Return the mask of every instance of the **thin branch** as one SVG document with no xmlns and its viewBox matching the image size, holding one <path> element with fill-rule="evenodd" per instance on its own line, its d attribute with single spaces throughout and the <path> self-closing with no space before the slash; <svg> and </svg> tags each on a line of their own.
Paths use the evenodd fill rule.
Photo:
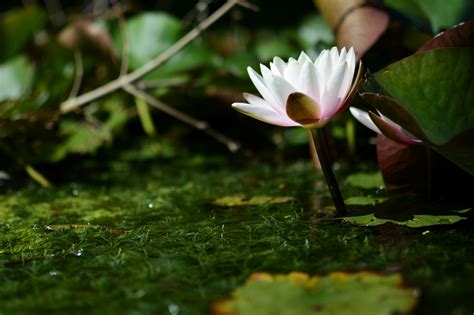
<svg viewBox="0 0 474 315">
<path fill-rule="evenodd" d="M 232 8 L 239 3 L 240 0 L 228 0 L 228 1 L 207 18 L 190 31 L 174 44 L 157 57 L 129 74 L 122 76 L 98 88 L 83 94 L 79 97 L 67 100 L 61 104 L 61 113 L 67 113 L 85 104 L 119 89 L 139 79 L 152 71 L 165 62 L 197 37 L 206 29 L 220 18 Z"/>
<path fill-rule="evenodd" d="M 72 99 L 76 97 L 79 91 L 82 82 L 83 74 L 83 60 L 81 51 L 76 49 L 75 51 L 74 49 L 75 67 L 76 71 L 75 72 L 75 78 L 69 95 L 68 99 Z"/>
<path fill-rule="evenodd" d="M 147 103 L 151 106 L 156 108 L 204 132 L 212 137 L 218 141 L 226 145 L 231 152 L 236 152 L 240 148 L 240 144 L 231 139 L 217 131 L 209 127 L 207 122 L 198 120 L 168 105 L 149 94 L 136 88 L 136 87 L 130 84 L 123 85 L 124 90 L 129 93 L 136 97 L 141 99 Z"/>
<path fill-rule="evenodd" d="M 129 61 L 129 48 L 128 39 L 126 31 L 126 27 L 125 20 L 123 16 L 123 10 L 121 9 L 121 5 L 120 3 L 116 3 L 116 1 L 114 0 L 113 2 L 114 6 L 119 6 L 119 9 L 117 11 L 117 17 L 119 26 L 119 30 L 121 35 L 122 43 L 122 56 L 121 61 L 120 76 L 122 76 L 126 75 L 128 71 Z"/>
</svg>

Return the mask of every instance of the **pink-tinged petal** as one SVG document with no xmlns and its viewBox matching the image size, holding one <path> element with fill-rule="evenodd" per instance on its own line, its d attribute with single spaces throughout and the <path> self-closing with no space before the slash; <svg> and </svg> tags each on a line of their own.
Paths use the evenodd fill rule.
<svg viewBox="0 0 474 315">
<path fill-rule="evenodd" d="M 319 73 L 313 63 L 306 61 L 301 68 L 298 85 L 300 91 L 309 96 L 319 103 L 321 98 L 320 96 L 321 88 Z"/>
<path fill-rule="evenodd" d="M 276 99 L 279 106 L 280 107 L 276 110 L 281 113 L 286 113 L 286 109 L 285 108 L 288 95 L 294 92 L 296 92 L 296 89 L 289 83 L 283 78 L 278 76 L 274 76 L 271 83 L 269 87 Z"/>
<path fill-rule="evenodd" d="M 383 134 L 382 133 L 379 129 L 374 123 L 367 112 L 360 110 L 354 107 L 350 107 L 349 109 L 353 117 L 365 126 L 375 132 L 379 134 Z"/>
<path fill-rule="evenodd" d="M 232 106 L 233 108 L 242 113 L 258 120 L 274 125 L 287 127 L 294 126 L 298 126 L 298 124 L 287 117 L 280 114 L 268 107 L 262 107 L 253 105 L 255 104 L 239 103 L 233 103 Z"/>
<path fill-rule="evenodd" d="M 392 130 L 392 131 L 398 139 L 398 141 L 403 143 L 410 144 L 418 144 L 422 142 L 422 141 L 418 139 L 404 130 L 402 127 L 387 117 L 379 113 L 379 115 L 382 121 L 386 123 Z"/>
<path fill-rule="evenodd" d="M 337 111 L 343 100 L 343 98 L 339 96 L 339 91 L 344 80 L 346 71 L 348 67 L 347 63 L 336 65 L 336 69 L 327 83 L 325 90 L 323 94 L 321 103 L 323 110 L 323 118 L 328 119 L 334 115 Z"/>
<path fill-rule="evenodd" d="M 277 101 L 275 97 L 270 90 L 266 85 L 261 75 L 260 75 L 256 72 L 250 67 L 248 67 L 247 70 L 251 80 L 262 97 L 271 105 L 275 108 L 276 106 L 277 108 Z"/>
</svg>

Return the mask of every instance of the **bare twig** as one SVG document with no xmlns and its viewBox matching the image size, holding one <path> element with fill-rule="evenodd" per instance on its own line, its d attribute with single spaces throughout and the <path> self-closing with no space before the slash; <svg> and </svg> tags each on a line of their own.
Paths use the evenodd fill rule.
<svg viewBox="0 0 474 315">
<path fill-rule="evenodd" d="M 129 59 L 129 50 L 128 39 L 126 31 L 126 27 L 125 20 L 123 16 L 123 11 L 121 8 L 121 4 L 116 2 L 116 0 L 113 1 L 114 6 L 118 6 L 119 8 L 120 9 L 116 10 L 119 27 L 120 32 L 122 41 L 122 56 L 121 61 L 120 76 L 122 76 L 126 75 L 128 71 Z"/>
<path fill-rule="evenodd" d="M 82 55 L 81 51 L 76 49 L 75 51 L 74 49 L 75 65 L 75 78 L 69 95 L 68 99 L 71 99 L 76 97 L 79 91 L 82 82 L 83 74 L 83 62 Z"/>
<path fill-rule="evenodd" d="M 141 99 L 147 103 L 151 106 L 156 108 L 204 132 L 212 137 L 218 141 L 226 145 L 231 152 L 235 152 L 240 148 L 240 144 L 231 139 L 217 131 L 209 127 L 207 122 L 198 120 L 168 105 L 149 94 L 143 91 L 138 89 L 134 86 L 130 84 L 123 85 L 124 90 L 129 93 L 136 97 Z"/>
<path fill-rule="evenodd" d="M 98 88 L 83 94 L 76 98 L 69 99 L 61 104 L 61 113 L 67 113 L 85 104 L 119 89 L 134 82 L 155 69 L 166 61 L 197 37 L 207 28 L 215 22 L 236 5 L 239 4 L 240 0 L 228 0 L 228 1 L 207 18 L 190 31 L 174 44 L 154 59 L 129 74 L 121 76 L 115 80 L 111 81 L 104 85 Z"/>
</svg>

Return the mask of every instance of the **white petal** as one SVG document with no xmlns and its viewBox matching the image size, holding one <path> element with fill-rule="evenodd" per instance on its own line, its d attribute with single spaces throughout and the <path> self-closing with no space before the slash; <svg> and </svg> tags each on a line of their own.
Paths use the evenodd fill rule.
<svg viewBox="0 0 474 315">
<path fill-rule="evenodd" d="M 344 46 L 341 50 L 339 57 L 339 63 L 345 62 L 347 54 L 346 48 Z"/>
<path fill-rule="evenodd" d="M 350 67 L 351 71 L 354 72 L 356 64 L 356 58 L 355 53 L 353 47 L 351 47 L 348 52 L 346 57 L 346 61 Z"/>
<path fill-rule="evenodd" d="M 350 89 L 353 79 L 354 73 L 350 66 L 345 63 L 344 62 L 345 67 L 344 68 L 343 78 L 340 84 L 339 90 L 338 93 L 338 98 L 342 99 L 346 99 L 345 98 Z"/>
<path fill-rule="evenodd" d="M 338 63 L 339 65 L 339 53 L 337 47 L 333 47 L 330 51 L 330 57 L 332 68 L 333 70 Z"/>
<path fill-rule="evenodd" d="M 300 54 L 299 58 L 298 59 L 298 63 L 302 64 L 301 65 L 308 61 L 312 61 L 311 60 L 303 50 Z"/>
<path fill-rule="evenodd" d="M 314 64 L 310 61 L 308 61 L 303 64 L 300 73 L 298 85 L 301 92 L 311 97 L 315 102 L 319 104 L 321 99 L 320 97 L 321 93 L 320 80 L 319 74 Z"/>
<path fill-rule="evenodd" d="M 271 105 L 275 108 L 276 106 L 277 108 L 277 101 L 275 97 L 270 90 L 265 84 L 264 79 L 254 70 L 250 67 L 248 67 L 247 70 L 251 80 L 263 98 Z"/>
<path fill-rule="evenodd" d="M 295 60 L 293 59 L 289 61 L 287 66 L 285 70 L 284 71 L 284 79 L 289 83 L 296 89 L 298 89 L 298 82 L 301 65 Z"/>
<path fill-rule="evenodd" d="M 262 64 L 260 64 L 260 67 L 261 73 L 263 77 L 264 82 L 267 87 L 269 86 L 269 82 L 270 82 L 273 75 L 272 71 L 269 68 Z"/>
<path fill-rule="evenodd" d="M 321 99 L 322 113 L 322 118 L 328 118 L 332 116 L 337 110 L 343 99 L 339 96 L 339 92 L 342 83 L 345 77 L 345 73 L 348 67 L 347 63 L 337 65 L 335 70 L 328 82 L 325 89 Z"/>
<path fill-rule="evenodd" d="M 355 118 L 361 123 L 368 128 L 372 130 L 377 133 L 382 134 L 378 127 L 376 126 L 370 118 L 369 114 L 366 112 L 358 109 L 354 107 L 350 107 L 349 109 L 354 118 Z"/>
<path fill-rule="evenodd" d="M 278 113 L 272 109 L 265 107 L 255 106 L 254 104 L 240 103 L 233 103 L 232 107 L 241 112 L 252 117 L 262 121 L 268 123 L 275 125 L 288 127 L 289 126 L 298 126 L 298 124 L 287 117 L 282 115 Z"/>
<path fill-rule="evenodd" d="M 276 56 L 273 60 L 273 63 L 270 63 L 270 67 L 273 73 L 278 75 L 283 76 L 284 70 L 286 68 L 286 64 L 280 57 Z"/>
<path fill-rule="evenodd" d="M 288 97 L 290 93 L 296 92 L 296 89 L 289 83 L 283 78 L 278 76 L 274 76 L 270 85 L 270 88 L 272 92 L 275 96 L 277 100 L 277 104 L 281 107 L 275 110 L 279 111 L 281 113 L 285 113 L 286 115 L 286 102 Z"/>
<path fill-rule="evenodd" d="M 329 53 L 326 49 L 325 51 L 323 51 L 315 62 L 317 69 L 323 80 L 323 82 L 325 82 L 329 80 L 331 76 L 332 67 L 330 58 Z"/>
</svg>

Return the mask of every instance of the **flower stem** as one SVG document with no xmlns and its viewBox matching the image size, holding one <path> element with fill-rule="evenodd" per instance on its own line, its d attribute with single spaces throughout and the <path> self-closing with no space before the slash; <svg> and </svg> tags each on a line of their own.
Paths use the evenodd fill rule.
<svg viewBox="0 0 474 315">
<path fill-rule="evenodd" d="M 332 170 L 328 152 L 328 148 L 324 134 L 322 128 L 314 128 L 312 134 L 312 138 L 314 142 L 321 166 L 336 209 L 337 216 L 346 216 L 347 210 L 334 174 Z"/>
</svg>

